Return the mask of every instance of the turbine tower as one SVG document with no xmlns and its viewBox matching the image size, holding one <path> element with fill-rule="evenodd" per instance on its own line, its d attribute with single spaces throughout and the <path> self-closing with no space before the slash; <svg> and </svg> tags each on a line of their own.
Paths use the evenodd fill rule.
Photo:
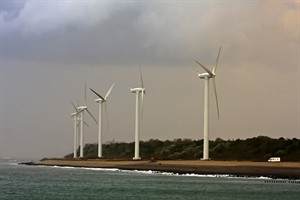
<svg viewBox="0 0 300 200">
<path fill-rule="evenodd" d="M 134 160 L 140 160 L 141 158 L 139 154 L 139 145 L 140 127 L 140 118 L 143 114 L 143 104 L 144 94 L 146 94 L 143 82 L 142 73 L 141 69 L 139 66 L 140 71 L 141 85 L 141 87 L 135 88 L 130 88 L 130 90 L 131 92 L 136 94 L 136 102 L 135 119 L 135 153 L 133 159 Z M 142 109 L 140 113 L 140 110 L 140 98 L 142 102 Z"/>
<path fill-rule="evenodd" d="M 212 79 L 213 86 L 215 95 L 217 110 L 218 118 L 219 120 L 219 110 L 218 99 L 217 95 L 215 78 L 216 76 L 216 71 L 218 63 L 220 53 L 221 49 L 221 46 L 220 46 L 215 66 L 214 65 L 212 70 L 213 71 L 211 71 L 199 62 L 196 59 L 195 61 L 198 65 L 204 69 L 206 71 L 203 73 L 198 73 L 198 77 L 201 79 L 204 79 L 205 83 L 204 98 L 204 132 L 203 156 L 202 160 L 207 160 L 211 159 L 209 157 L 209 79 Z"/>
<path fill-rule="evenodd" d="M 108 91 L 104 98 L 101 95 L 91 88 L 90 89 L 93 93 L 99 97 L 95 99 L 95 102 L 99 103 L 99 114 L 98 135 L 98 157 L 101 158 L 102 158 L 102 127 L 102 116 L 103 104 L 106 108 L 106 105 L 107 99 L 110 94 L 113 87 L 114 87 L 114 82 Z M 106 110 L 105 108 L 105 112 Z"/>
<path fill-rule="evenodd" d="M 88 113 L 93 119 L 96 123 L 98 126 L 98 122 L 97 121 L 88 109 L 87 104 L 86 87 L 86 82 L 85 85 L 85 92 L 84 96 L 85 100 L 85 105 L 80 106 L 76 109 L 78 109 L 78 114 L 80 114 L 80 120 L 81 118 L 80 123 L 80 158 L 83 158 L 84 156 L 83 150 L 84 140 L 84 125 L 83 127 L 84 121 L 84 111 L 87 111 Z"/>
</svg>

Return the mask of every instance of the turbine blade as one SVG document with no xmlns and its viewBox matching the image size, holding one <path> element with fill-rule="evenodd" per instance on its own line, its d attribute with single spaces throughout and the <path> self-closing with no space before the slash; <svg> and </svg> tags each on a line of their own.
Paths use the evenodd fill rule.
<svg viewBox="0 0 300 200">
<path fill-rule="evenodd" d="M 105 99 L 99 94 L 91 88 L 90 89 L 91 91 L 104 101 Z"/>
<path fill-rule="evenodd" d="M 196 63 L 203 68 L 206 72 L 212 76 L 213 76 L 213 73 L 199 62 L 196 60 L 195 61 Z"/>
<path fill-rule="evenodd" d="M 143 80 L 141 67 L 139 66 L 140 73 L 141 83 L 141 87 L 144 88 L 144 85 Z"/>
<path fill-rule="evenodd" d="M 94 116 L 92 115 L 90 111 L 86 108 L 86 110 L 96 123 L 98 126 L 98 123 Z"/>
<path fill-rule="evenodd" d="M 84 124 L 88 127 L 90 126 L 84 121 Z"/>
<path fill-rule="evenodd" d="M 115 83 L 114 82 L 108 91 L 105 97 L 105 99 L 106 101 L 109 95 L 110 95 L 111 91 L 113 88 Z"/>
<path fill-rule="evenodd" d="M 70 101 L 72 105 L 76 111 L 77 113 L 78 111 L 78 110 L 72 101 Z"/>
<path fill-rule="evenodd" d="M 220 56 L 221 46 L 220 46 L 218 54 L 216 61 L 216 63 L 214 67 L 213 68 L 212 72 L 215 73 L 217 68 L 219 57 Z"/>
<path fill-rule="evenodd" d="M 218 100 L 216 86 L 215 78 L 213 77 L 212 79 L 214 90 L 216 102 L 217 109 L 218 119 L 220 119 L 219 109 Z"/>
</svg>

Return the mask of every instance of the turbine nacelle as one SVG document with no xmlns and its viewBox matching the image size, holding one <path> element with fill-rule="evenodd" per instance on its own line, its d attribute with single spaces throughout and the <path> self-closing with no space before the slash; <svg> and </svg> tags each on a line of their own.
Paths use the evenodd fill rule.
<svg viewBox="0 0 300 200">
<path fill-rule="evenodd" d="M 141 92 L 145 93 L 145 88 L 130 88 L 130 90 L 132 93 Z"/>
<path fill-rule="evenodd" d="M 84 110 L 87 109 L 87 106 L 80 106 L 76 109 L 78 109 L 78 113 L 79 113 Z"/>
<path fill-rule="evenodd" d="M 95 99 L 95 102 L 98 103 L 106 102 L 108 100 L 104 100 L 100 98 Z"/>
<path fill-rule="evenodd" d="M 210 74 L 206 72 L 202 73 L 198 73 L 198 77 L 201 79 L 209 78 L 213 78 L 217 75 L 214 73 L 212 73 Z"/>
</svg>

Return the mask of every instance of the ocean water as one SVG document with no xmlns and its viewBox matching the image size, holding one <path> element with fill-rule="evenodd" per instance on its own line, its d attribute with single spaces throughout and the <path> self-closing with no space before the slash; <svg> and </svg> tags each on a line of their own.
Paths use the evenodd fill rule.
<svg viewBox="0 0 300 200">
<path fill-rule="evenodd" d="M 178 175 L 170 173 L 161 173 L 149 171 L 130 171 L 114 169 L 96 169 L 61 167 L 29 166 L 22 165 L 18 165 L 19 161 L 13 160 L 0 160 L 0 200 L 16 200 L 51 199 L 55 200 L 64 199 L 112 199 L 116 200 L 121 199 L 127 200 L 166 199 L 174 199 L 178 200 L 195 199 L 254 199 L 258 200 L 263 199 L 282 199 L 286 200 L 291 199 L 300 199 L 300 180 L 288 181 L 290 180 L 273 180 L 261 177 L 257 178 L 235 177 L 231 176 L 197 175 L 190 174 L 186 175 Z"/>
</svg>

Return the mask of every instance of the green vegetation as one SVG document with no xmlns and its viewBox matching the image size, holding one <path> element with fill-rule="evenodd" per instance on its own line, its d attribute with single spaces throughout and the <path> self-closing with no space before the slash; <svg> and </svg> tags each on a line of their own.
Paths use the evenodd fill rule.
<svg viewBox="0 0 300 200">
<path fill-rule="evenodd" d="M 264 136 L 260 136 L 244 140 L 239 139 L 235 140 L 225 140 L 218 138 L 214 141 L 209 141 L 210 149 L 210 158 L 213 160 L 231 161 L 229 160 L 244 161 L 266 161 L 271 157 L 281 157 L 282 161 L 300 161 L 300 140 L 295 138 L 293 139 L 285 139 L 283 138 L 275 139 Z M 155 139 L 140 142 L 140 154 L 143 159 L 149 159 L 154 158 L 160 160 L 176 160 L 181 159 L 186 160 L 199 159 L 202 157 L 203 149 L 203 140 L 179 139 L 162 141 Z M 132 159 L 134 152 L 134 143 L 122 143 L 112 143 L 103 145 L 103 155 L 108 159 Z M 85 144 L 84 151 L 85 159 L 92 159 L 97 158 L 97 154 L 98 144 Z M 65 155 L 65 158 L 72 158 L 73 154 Z"/>
</svg>

